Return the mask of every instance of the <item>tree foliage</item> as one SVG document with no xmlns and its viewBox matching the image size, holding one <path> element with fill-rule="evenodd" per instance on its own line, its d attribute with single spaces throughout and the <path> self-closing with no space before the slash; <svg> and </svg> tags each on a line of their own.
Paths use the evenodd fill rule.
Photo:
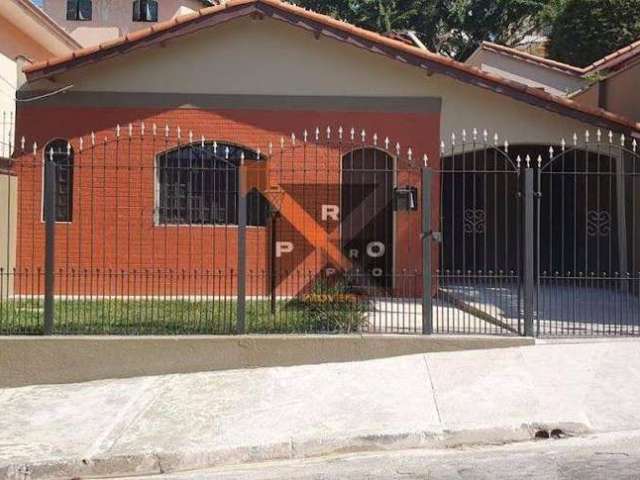
<svg viewBox="0 0 640 480">
<path fill-rule="evenodd" d="M 429 49 L 463 60 L 484 40 L 496 41 L 508 45 L 513 45 L 538 28 L 538 20 L 548 0 L 341 0 L 297 0 L 298 5 L 339 18 L 362 27 L 384 33 L 394 30 L 414 30 Z"/>
<path fill-rule="evenodd" d="M 359 26 L 383 33 L 391 31 L 414 30 L 429 49 L 460 60 L 466 59 L 482 41 L 487 40 L 509 46 L 516 45 L 529 35 L 540 32 L 548 33 L 550 37 L 549 57 L 575 65 L 586 65 L 625 45 L 640 38 L 640 0 L 292 0 L 300 5 L 342 19 Z"/>
<path fill-rule="evenodd" d="M 544 11 L 543 21 L 550 26 L 548 52 L 550 57 L 557 60 L 579 66 L 586 66 L 608 54 L 640 38 L 640 0 L 552 0 Z"/>
</svg>

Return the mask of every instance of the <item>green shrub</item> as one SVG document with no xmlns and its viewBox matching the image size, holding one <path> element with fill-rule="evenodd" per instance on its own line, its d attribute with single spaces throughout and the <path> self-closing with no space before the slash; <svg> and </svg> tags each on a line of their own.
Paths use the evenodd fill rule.
<svg viewBox="0 0 640 480">
<path fill-rule="evenodd" d="M 353 293 L 351 287 L 343 281 L 332 283 L 322 280 L 315 283 L 310 292 L 302 294 L 297 298 L 288 303 L 287 309 L 297 311 L 296 318 L 304 324 L 303 329 L 310 332 L 352 333 L 361 331 L 367 320 L 366 315 L 368 308 L 366 301 L 361 297 Z"/>
</svg>

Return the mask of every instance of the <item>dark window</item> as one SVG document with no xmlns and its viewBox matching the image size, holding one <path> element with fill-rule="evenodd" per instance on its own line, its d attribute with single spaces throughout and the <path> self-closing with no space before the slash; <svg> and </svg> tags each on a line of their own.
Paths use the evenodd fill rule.
<svg viewBox="0 0 640 480">
<path fill-rule="evenodd" d="M 158 2 L 155 0 L 137 0 L 133 2 L 133 22 L 158 22 Z"/>
<path fill-rule="evenodd" d="M 88 21 L 92 20 L 92 0 L 67 0 L 67 12 L 66 19 L 70 21 Z"/>
<path fill-rule="evenodd" d="M 157 161 L 159 190 L 158 220 L 160 224 L 238 225 L 238 199 L 239 185 L 238 166 L 243 153 L 246 161 L 264 160 L 253 151 L 229 144 L 218 144 L 209 142 L 188 145 L 160 154 Z M 253 226 L 265 226 L 268 212 L 268 202 L 257 190 L 252 190 L 247 197 L 247 224 Z"/>
<path fill-rule="evenodd" d="M 55 217 L 57 222 L 71 222 L 73 213 L 73 183 L 74 153 L 68 142 L 61 139 L 50 142 L 45 149 L 45 162 L 53 161 L 56 165 L 56 180 L 55 197 L 56 201 L 55 210 Z M 44 208 L 43 210 L 43 219 L 44 217 Z"/>
</svg>

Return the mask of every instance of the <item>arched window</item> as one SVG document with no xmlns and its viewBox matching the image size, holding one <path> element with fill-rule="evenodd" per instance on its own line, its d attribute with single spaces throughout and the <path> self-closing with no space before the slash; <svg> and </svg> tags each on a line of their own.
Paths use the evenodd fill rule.
<svg viewBox="0 0 640 480">
<path fill-rule="evenodd" d="M 246 161 L 264 160 L 253 151 L 232 144 L 205 142 L 192 144 L 159 154 L 157 160 L 158 206 L 157 219 L 159 224 L 238 225 L 238 202 L 239 184 L 238 167 L 243 153 Z M 247 195 L 247 224 L 251 226 L 265 226 L 268 213 L 268 201 L 258 192 L 254 190 Z"/>
<path fill-rule="evenodd" d="M 67 0 L 66 20 L 71 21 L 92 21 L 92 0 Z"/>
<path fill-rule="evenodd" d="M 52 161 L 56 164 L 56 180 L 55 197 L 56 201 L 55 210 L 55 217 L 57 222 L 71 222 L 73 214 L 73 180 L 74 158 L 74 152 L 68 141 L 63 139 L 56 139 L 47 144 L 44 150 L 45 161 L 49 162 Z"/>
<path fill-rule="evenodd" d="M 158 22 L 158 2 L 155 0 L 135 0 L 133 3 L 133 13 L 132 20 L 135 22 Z"/>
</svg>

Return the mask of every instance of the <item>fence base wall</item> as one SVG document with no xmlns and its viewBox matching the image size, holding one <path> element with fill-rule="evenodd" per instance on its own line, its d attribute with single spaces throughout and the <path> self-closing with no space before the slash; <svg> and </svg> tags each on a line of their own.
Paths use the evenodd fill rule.
<svg viewBox="0 0 640 480">
<path fill-rule="evenodd" d="M 365 335 L 361 336 L 253 336 L 231 337 L 35 337 L 0 337 L 0 389 L 30 385 L 71 383 L 116 378 L 238 369 L 356 361 L 422 353 L 502 348 L 533 345 L 534 339 L 511 337 L 438 336 L 434 337 Z"/>
</svg>

